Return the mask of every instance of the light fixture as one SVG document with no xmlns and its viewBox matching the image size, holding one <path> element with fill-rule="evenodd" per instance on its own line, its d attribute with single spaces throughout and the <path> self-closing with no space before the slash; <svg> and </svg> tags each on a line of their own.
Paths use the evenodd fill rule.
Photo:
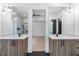
<svg viewBox="0 0 79 59">
<path fill-rule="evenodd" d="M 2 11 L 4 16 L 5 14 L 5 6 L 3 6 L 3 10 Z"/>
<path fill-rule="evenodd" d="M 64 10 L 64 12 L 69 13 L 71 13 L 72 8 L 72 4 L 70 3 L 69 3 L 67 8 L 62 10 Z"/>
<path fill-rule="evenodd" d="M 70 2 L 68 9 L 68 13 L 71 13 L 72 5 Z"/>
</svg>

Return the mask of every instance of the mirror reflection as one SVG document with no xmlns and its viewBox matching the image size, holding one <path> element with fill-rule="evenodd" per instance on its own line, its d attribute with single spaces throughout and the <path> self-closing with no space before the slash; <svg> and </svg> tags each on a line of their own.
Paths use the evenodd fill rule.
<svg viewBox="0 0 79 59">
<path fill-rule="evenodd" d="M 9 35 L 14 34 L 19 34 L 19 36 L 22 34 L 27 34 L 28 32 L 28 12 L 22 13 L 24 14 L 19 14 L 17 11 L 16 6 L 15 8 L 8 6 L 4 5 L 6 6 L 0 5 L 0 35 L 5 35 L 3 34 L 7 35 L 5 34 Z"/>
<path fill-rule="evenodd" d="M 28 17 L 24 16 L 25 17 L 22 17 L 15 15 L 13 20 L 14 22 L 14 34 L 20 34 L 18 33 L 23 34 L 27 34 L 28 32 Z"/>
<path fill-rule="evenodd" d="M 66 7 L 57 6 L 53 7 L 49 7 L 48 9 L 50 11 L 48 12 L 49 18 L 49 34 L 55 34 L 57 36 L 61 34 L 64 35 L 75 35 L 75 10 L 73 4 L 71 7 L 70 5 Z"/>
<path fill-rule="evenodd" d="M 28 18 L 26 14 L 22 17 L 15 15 L 13 20 L 14 22 L 14 34 L 27 34 L 28 32 Z"/>
</svg>

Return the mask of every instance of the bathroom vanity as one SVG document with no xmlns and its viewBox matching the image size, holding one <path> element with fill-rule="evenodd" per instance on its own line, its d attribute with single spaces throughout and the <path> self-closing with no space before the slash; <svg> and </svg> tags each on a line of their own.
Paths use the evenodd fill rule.
<svg viewBox="0 0 79 59">
<path fill-rule="evenodd" d="M 0 35 L 0 56 L 25 56 L 27 52 L 28 48 L 28 35 L 26 34 L 21 35 L 20 37 L 17 35 Z"/>
<path fill-rule="evenodd" d="M 48 33 L 49 41 L 49 52 L 51 56 L 79 56 L 79 15 L 78 17 L 79 13 L 79 10 L 78 12 L 79 8 L 79 5 L 76 5 L 75 8 L 73 4 L 70 8 L 68 7 L 69 8 L 64 7 L 65 9 L 60 11 L 60 13 L 59 11 L 57 16 L 56 14 L 58 13 L 54 14 L 51 14 L 50 12 L 54 12 L 52 11 L 50 11 L 51 10 L 53 9 L 50 9 L 54 7 L 49 7 L 49 12 L 50 17 L 49 15 L 49 22 L 48 31 L 49 35 Z M 58 7 L 61 8 L 63 7 Z M 53 21 L 56 20 L 55 22 Z M 57 6 L 56 8 L 58 8 Z"/>
<path fill-rule="evenodd" d="M 56 35 L 50 35 L 49 38 L 49 52 L 51 56 L 78 56 L 79 54 L 79 37 L 78 36 L 64 35 L 59 35 L 57 38 Z"/>
<path fill-rule="evenodd" d="M 22 56 L 26 55 L 28 48 L 28 24 L 27 26 L 28 22 L 27 24 L 28 17 L 26 16 L 27 17 L 22 17 L 18 16 L 16 11 L 12 10 L 14 9 L 9 6 L 4 5 L 4 8 L 1 4 L 0 6 L 0 56 Z"/>
</svg>

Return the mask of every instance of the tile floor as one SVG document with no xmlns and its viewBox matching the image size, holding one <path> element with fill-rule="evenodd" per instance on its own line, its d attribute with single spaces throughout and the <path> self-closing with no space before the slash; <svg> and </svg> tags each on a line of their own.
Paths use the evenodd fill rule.
<svg viewBox="0 0 79 59">
<path fill-rule="evenodd" d="M 44 51 L 45 47 L 45 38 L 43 37 L 38 37 L 34 36 L 32 40 L 32 51 Z"/>
</svg>

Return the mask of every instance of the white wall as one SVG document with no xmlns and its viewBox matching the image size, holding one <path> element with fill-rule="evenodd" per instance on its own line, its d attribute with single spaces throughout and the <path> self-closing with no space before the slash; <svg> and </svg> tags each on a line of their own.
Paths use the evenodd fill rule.
<svg viewBox="0 0 79 59">
<path fill-rule="evenodd" d="M 79 6 L 78 4 L 75 8 L 75 35 L 79 35 Z"/>
<path fill-rule="evenodd" d="M 76 5 L 75 8 L 75 35 L 79 35 L 79 5 Z"/>
<path fill-rule="evenodd" d="M 13 33 L 13 29 L 12 16 L 12 10 L 7 8 L 6 8 L 4 13 L 3 16 L 3 33 L 6 34 L 12 34 Z"/>
<path fill-rule="evenodd" d="M 49 32 L 48 27 L 49 23 L 48 12 L 48 8 L 44 9 L 46 10 L 46 17 L 45 21 L 46 19 L 45 23 L 46 27 L 45 25 L 45 53 L 49 53 L 49 36 L 48 38 L 49 34 L 48 36 Z"/>
<path fill-rule="evenodd" d="M 13 34 L 13 30 L 12 17 L 12 9 L 7 9 L 9 8 L 5 7 L 4 10 L 5 10 L 3 14 L 3 11 L 1 11 L 2 10 L 4 9 L 2 8 L 1 7 L 0 11 L 0 29 L 1 27 L 0 32 L 2 31 L 2 34 Z M 2 22 L 2 23 L 1 24 L 1 22 Z M 1 29 L 2 29 L 2 30 L 1 31 Z"/>
<path fill-rule="evenodd" d="M 32 23 L 33 21 L 32 26 L 32 35 L 35 36 L 45 36 L 45 10 L 41 9 L 35 9 L 37 10 L 33 10 L 33 13 L 37 15 L 41 15 L 39 16 L 33 16 L 33 20 Z"/>
<path fill-rule="evenodd" d="M 33 9 L 29 8 L 28 13 L 28 53 L 32 53 L 32 10 Z"/>
<path fill-rule="evenodd" d="M 73 7 L 70 11 L 70 14 L 68 9 L 67 11 L 66 9 L 66 13 L 64 10 L 62 13 L 62 34 L 65 34 L 74 35 L 74 9 Z"/>
<path fill-rule="evenodd" d="M 45 36 L 45 21 L 34 21 L 32 24 L 32 35 L 35 36 Z"/>
<path fill-rule="evenodd" d="M 2 6 L 0 6 L 0 35 L 2 32 Z"/>
<path fill-rule="evenodd" d="M 17 34 L 17 17 L 14 17 L 13 15 L 13 34 Z"/>
</svg>

